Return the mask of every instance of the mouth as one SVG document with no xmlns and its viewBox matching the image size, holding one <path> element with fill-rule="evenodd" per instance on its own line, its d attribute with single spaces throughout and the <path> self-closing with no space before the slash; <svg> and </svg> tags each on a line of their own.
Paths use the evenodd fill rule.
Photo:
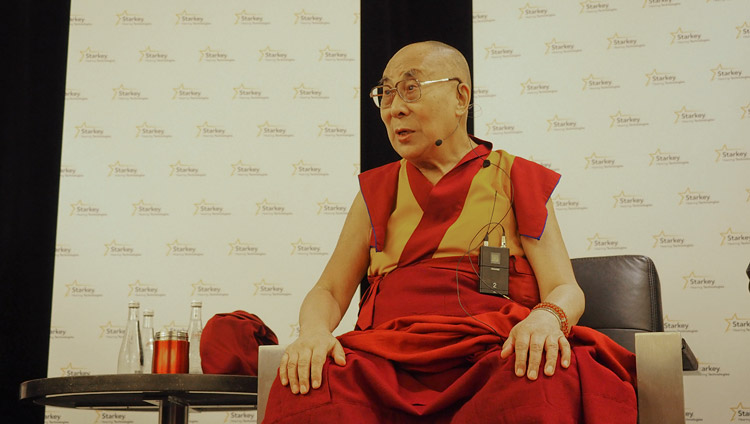
<svg viewBox="0 0 750 424">
<path fill-rule="evenodd" d="M 395 129 L 395 134 L 399 140 L 403 141 L 409 137 L 415 131 L 408 129 L 397 129 L 396 131 Z"/>
</svg>

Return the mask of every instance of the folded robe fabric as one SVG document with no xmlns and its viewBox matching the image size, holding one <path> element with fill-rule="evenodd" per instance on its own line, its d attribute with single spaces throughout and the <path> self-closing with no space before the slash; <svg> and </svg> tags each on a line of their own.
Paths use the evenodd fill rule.
<svg viewBox="0 0 750 424">
<path fill-rule="evenodd" d="M 231 313 L 215 314 L 206 324 L 201 335 L 200 352 L 202 369 L 205 374 L 257 375 L 258 367 L 258 345 L 278 345 L 278 339 L 274 332 L 257 316 L 244 311 L 239 310 Z"/>
</svg>

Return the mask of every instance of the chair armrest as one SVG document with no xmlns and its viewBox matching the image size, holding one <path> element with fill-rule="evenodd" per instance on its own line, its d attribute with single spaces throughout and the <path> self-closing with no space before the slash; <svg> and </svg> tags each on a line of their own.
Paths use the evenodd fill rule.
<svg viewBox="0 0 750 424">
<path fill-rule="evenodd" d="M 276 377 L 281 358 L 285 351 L 285 346 L 273 345 L 259 345 L 258 366 L 258 396 L 257 423 L 262 423 L 271 387 Z"/>
<path fill-rule="evenodd" d="M 684 395 L 682 361 L 682 339 L 679 333 L 650 332 L 635 334 L 639 419 L 639 424 L 668 424 L 677 423 L 684 424 Z"/>
</svg>

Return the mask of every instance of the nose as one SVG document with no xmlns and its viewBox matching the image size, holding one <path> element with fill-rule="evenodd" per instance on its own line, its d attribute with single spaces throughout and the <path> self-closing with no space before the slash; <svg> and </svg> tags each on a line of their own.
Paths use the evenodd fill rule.
<svg viewBox="0 0 750 424">
<path fill-rule="evenodd" d="M 410 112 L 408 105 L 401 97 L 402 96 L 396 94 L 389 109 L 390 115 L 393 117 L 400 117 L 408 115 Z"/>
</svg>

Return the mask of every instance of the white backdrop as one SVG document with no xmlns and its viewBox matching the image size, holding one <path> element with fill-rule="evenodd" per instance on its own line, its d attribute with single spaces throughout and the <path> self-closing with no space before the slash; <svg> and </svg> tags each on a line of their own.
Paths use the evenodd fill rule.
<svg viewBox="0 0 750 424">
<path fill-rule="evenodd" d="M 750 299 L 745 271 L 750 259 L 750 3 L 745 0 L 703 1 L 673 0 L 500 1 L 474 0 L 475 133 L 494 142 L 496 147 L 530 158 L 564 174 L 553 197 L 571 257 L 643 253 L 655 260 L 662 286 L 666 330 L 680 331 L 700 361 L 700 371 L 686 375 L 686 422 L 750 422 Z"/>
<path fill-rule="evenodd" d="M 203 300 L 203 323 L 215 313 L 243 309 L 260 316 L 277 334 L 281 343 L 289 343 L 298 332 L 297 313 L 302 299 L 323 268 L 356 191 L 359 168 L 359 1 L 315 1 L 110 1 L 76 0 L 72 1 L 49 369 L 49 377 L 114 373 L 129 300 L 139 300 L 142 308 L 154 308 L 156 328 L 187 327 L 191 300 Z M 78 411 L 48 407 L 45 423 L 151 423 L 157 416 L 148 413 Z M 254 412 L 191 414 L 191 423 L 254 423 Z M 356 306 L 341 324 L 339 332 L 353 329 Z"/>
</svg>

